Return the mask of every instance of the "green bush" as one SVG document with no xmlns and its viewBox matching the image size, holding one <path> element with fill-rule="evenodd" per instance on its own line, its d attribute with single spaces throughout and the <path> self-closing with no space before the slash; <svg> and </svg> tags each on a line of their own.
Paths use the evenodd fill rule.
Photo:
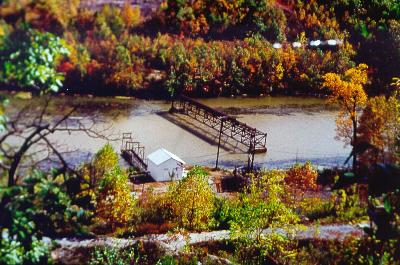
<svg viewBox="0 0 400 265">
<path fill-rule="evenodd" d="M 211 264 L 206 262 L 205 263 L 195 255 L 187 255 L 189 256 L 184 255 L 176 257 L 170 256 L 171 255 L 167 255 L 162 257 L 157 261 L 156 265 L 190 265 L 207 264 Z"/>
<path fill-rule="evenodd" d="M 169 255 L 161 257 L 157 262 L 156 265 L 178 265 L 178 264 L 175 258 Z"/>
<path fill-rule="evenodd" d="M 41 240 L 43 236 L 55 237 L 61 235 L 79 235 L 85 233 L 84 224 L 88 222 L 88 217 L 83 209 L 78 206 L 73 204 L 72 200 L 67 193 L 64 184 L 64 176 L 59 176 L 47 175 L 41 172 L 35 171 L 33 175 L 24 179 L 24 184 L 20 186 L 15 186 L 7 188 L 2 198 L 2 206 L 0 220 L 0 227 L 2 230 L 2 240 L 0 246 L 0 250 L 5 254 L 0 256 L 0 260 L 4 262 L 0 264 L 46 264 L 50 261 L 49 256 L 49 246 L 45 245 Z"/>
<path fill-rule="evenodd" d="M 50 253 L 50 246 L 47 245 L 39 240 L 34 236 L 32 236 L 30 244 L 25 244 L 16 237 L 10 235 L 8 229 L 4 229 L 1 231 L 0 252 L 0 264 L 9 265 L 24 265 L 28 264 L 32 265 L 36 264 L 41 265 L 47 264 L 51 264 Z"/>
<path fill-rule="evenodd" d="M 232 204 L 228 199 L 224 198 L 216 197 L 214 201 L 214 205 L 213 218 L 214 225 L 213 226 L 219 229 L 229 229 L 230 227 L 230 223 L 232 220 L 234 213 L 235 209 Z"/>
</svg>

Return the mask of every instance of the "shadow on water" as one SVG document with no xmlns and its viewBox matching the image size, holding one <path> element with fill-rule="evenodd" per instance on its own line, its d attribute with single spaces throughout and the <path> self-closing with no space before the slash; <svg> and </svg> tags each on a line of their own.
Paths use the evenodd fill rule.
<svg viewBox="0 0 400 265">
<path fill-rule="evenodd" d="M 161 117 L 181 128 L 187 131 L 211 145 L 217 146 L 218 142 L 219 132 L 216 130 L 207 126 L 202 123 L 189 118 L 184 117 L 184 115 L 176 114 L 172 114 L 168 112 L 158 112 L 157 114 Z M 236 153 L 245 153 L 245 147 L 239 142 L 225 135 L 221 135 L 221 149 L 229 152 Z"/>
</svg>

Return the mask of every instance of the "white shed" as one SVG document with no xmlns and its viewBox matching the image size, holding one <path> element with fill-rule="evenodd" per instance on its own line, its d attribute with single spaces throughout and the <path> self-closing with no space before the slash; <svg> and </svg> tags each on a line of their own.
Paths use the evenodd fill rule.
<svg viewBox="0 0 400 265">
<path fill-rule="evenodd" d="M 148 157 L 148 170 L 153 179 L 157 181 L 164 181 L 179 180 L 184 177 L 184 167 L 185 163 L 182 159 L 170 152 L 163 148 L 161 148 L 152 153 Z"/>
</svg>

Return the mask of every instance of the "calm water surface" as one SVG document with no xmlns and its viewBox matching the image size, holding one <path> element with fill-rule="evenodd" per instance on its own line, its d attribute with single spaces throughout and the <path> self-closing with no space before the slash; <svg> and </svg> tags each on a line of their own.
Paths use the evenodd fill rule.
<svg viewBox="0 0 400 265">
<path fill-rule="evenodd" d="M 335 140 L 335 116 L 338 111 L 327 105 L 323 99 L 290 97 L 262 97 L 260 98 L 231 98 L 201 99 L 203 103 L 237 117 L 239 120 L 268 133 L 267 144 L 268 152 L 263 154 L 256 154 L 255 161 L 257 165 L 265 167 L 284 167 L 296 162 L 309 160 L 321 166 L 334 166 L 342 164 L 350 150 L 344 147 L 342 142 Z M 70 97 L 60 97 L 54 99 L 50 111 L 50 115 L 56 115 L 73 105 L 79 107 L 73 118 L 84 120 L 89 117 L 98 116 L 96 127 L 101 128 L 107 128 L 106 133 L 115 137 L 119 136 L 124 132 L 132 132 L 135 139 L 141 142 L 145 146 L 147 155 L 159 148 L 163 147 L 179 156 L 189 164 L 197 164 L 213 166 L 215 162 L 217 148 L 215 144 L 194 135 L 166 117 L 165 112 L 170 108 L 170 103 L 163 101 L 149 101 L 133 99 Z M 72 163 L 80 163 L 105 144 L 105 140 L 91 138 L 82 133 L 72 133 L 58 132 L 51 137 L 64 150 L 75 152 L 70 159 Z M 244 164 L 247 160 L 247 154 L 238 149 L 234 151 L 228 148 L 221 148 L 220 165 L 227 167 Z M 9 107 L 13 112 L 27 104 L 41 104 L 40 99 L 34 98 L 30 100 L 14 100 Z M 117 141 L 112 143 L 118 151 L 122 143 Z M 216 141 L 217 133 L 206 136 Z M 202 128 L 209 131 L 212 129 Z"/>
</svg>

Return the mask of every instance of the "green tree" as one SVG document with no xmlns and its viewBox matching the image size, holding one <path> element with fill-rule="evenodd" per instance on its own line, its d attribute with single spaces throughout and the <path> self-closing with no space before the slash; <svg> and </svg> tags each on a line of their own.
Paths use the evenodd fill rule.
<svg viewBox="0 0 400 265">
<path fill-rule="evenodd" d="M 243 193 L 242 192 L 234 205 L 235 209 L 232 214 L 232 219 L 230 223 L 231 229 L 231 238 L 237 242 L 237 246 L 239 258 L 245 260 L 259 253 L 258 257 L 253 258 L 263 260 L 268 257 L 277 255 L 283 258 L 288 257 L 292 254 L 292 243 L 286 235 L 274 231 L 274 229 L 281 229 L 289 234 L 293 227 L 298 221 L 298 217 L 291 208 L 284 204 L 285 190 L 285 179 L 286 175 L 284 171 L 272 170 L 273 171 L 262 172 L 259 177 L 251 176 L 250 182 Z M 269 233 L 265 233 L 265 229 L 270 229 Z"/>
<path fill-rule="evenodd" d="M 51 91 L 56 92 L 62 87 L 63 75 L 58 72 L 56 68 L 60 57 L 70 54 L 63 40 L 50 33 L 44 33 L 31 29 L 20 29 L 14 31 L 4 42 L 0 49 L 0 81 L 9 85 L 24 88 L 34 88 L 40 92 L 47 91 Z"/>
<path fill-rule="evenodd" d="M 87 216 L 85 210 L 73 203 L 72 199 L 69 195 L 64 180 L 66 176 L 46 174 L 42 172 L 35 171 L 32 175 L 25 178 L 22 186 L 18 185 L 6 189 L 1 199 L 0 231 L 2 234 L 2 238 L 0 242 L 0 264 L 14 264 L 18 265 L 35 264 L 49 264 L 50 246 L 41 241 L 42 236 L 47 236 L 52 237 L 69 234 L 80 234 L 85 231 L 83 225 Z"/>
</svg>

